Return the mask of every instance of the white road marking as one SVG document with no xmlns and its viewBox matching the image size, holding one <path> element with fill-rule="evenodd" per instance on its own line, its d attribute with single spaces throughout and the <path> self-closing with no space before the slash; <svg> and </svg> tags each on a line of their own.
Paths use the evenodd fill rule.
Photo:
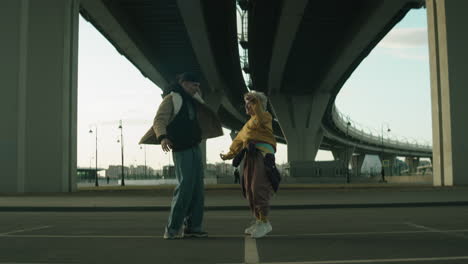
<svg viewBox="0 0 468 264">
<path fill-rule="evenodd" d="M 245 249 L 244 253 L 245 257 L 244 256 L 245 264 L 254 264 L 259 263 L 259 257 L 257 248 L 256 244 L 256 240 L 252 238 L 249 236 L 245 236 Z"/>
<path fill-rule="evenodd" d="M 36 227 L 27 229 L 16 230 L 8 232 L 2 233 L 0 233 L 0 236 L 5 236 L 17 233 L 24 232 L 39 230 L 49 228 L 52 226 L 38 226 L 40 227 Z"/>
<path fill-rule="evenodd" d="M 410 226 L 425 230 L 433 232 L 442 232 L 439 230 L 428 227 L 416 224 L 409 222 L 405 222 L 405 224 Z"/>
<path fill-rule="evenodd" d="M 372 232 L 347 232 L 327 233 L 318 233 L 300 234 L 280 235 L 268 235 L 268 237 L 302 237 L 323 236 L 338 236 L 357 235 L 373 235 L 392 234 L 396 234 L 417 233 L 426 233 L 430 231 L 422 231 L 424 230 L 418 231 L 408 231 L 404 230 L 406 231 L 392 231 Z"/>
<path fill-rule="evenodd" d="M 42 262 L 40 263 L 24 262 L 23 262 L 0 262 L 0 264 L 49 264 L 47 263 Z"/>
<path fill-rule="evenodd" d="M 445 234 L 452 236 L 463 238 L 468 238 L 468 237 L 462 234 L 458 234 L 452 231 L 451 232 L 442 230 L 436 229 L 429 227 L 409 222 L 404 223 L 406 224 L 413 227 L 429 231 L 429 232 Z M 460 232 L 464 232 L 466 231 L 462 231 Z"/>
<path fill-rule="evenodd" d="M 150 238 L 150 239 L 157 238 L 163 238 L 163 236 L 134 236 L 136 235 L 130 236 L 110 235 L 5 235 L 0 237 L 19 238 L 95 238 L 99 239 L 100 238 L 121 239 L 131 239 Z"/>
<path fill-rule="evenodd" d="M 163 238 L 159 235 L 157 236 L 145 235 L 49 235 L 45 234 L 41 235 L 22 235 L 12 234 L 12 232 L 8 232 L 9 233 L 0 234 L 0 237 L 4 237 L 31 238 L 95 238 L 136 239 L 140 238 L 145 239 Z M 276 234 L 268 235 L 267 239 L 268 238 L 284 238 L 303 237 L 326 236 L 336 236 L 359 235 L 372 235 L 395 234 L 414 234 L 431 233 L 436 232 L 431 230 L 419 230 L 417 231 L 395 231 L 373 232 L 354 232 L 332 233 L 321 233 L 299 234 L 280 235 Z M 213 238 L 244 238 L 246 235 L 211 235 L 206 239 Z M 460 229 L 456 230 L 449 230 L 439 231 L 446 233 L 468 232 L 468 229 Z M 13 232 L 17 232 L 30 231 L 31 229 L 27 230 L 18 230 Z"/>
<path fill-rule="evenodd" d="M 268 235 L 268 237 L 302 237 L 323 236 L 337 236 L 358 235 L 373 235 L 394 234 L 411 234 L 424 233 L 435 232 L 433 231 L 425 230 L 411 231 L 405 230 L 403 231 L 393 231 L 371 232 L 350 232 L 328 233 L 315 233 L 303 234 L 299 234 L 277 235 L 279 234 L 273 235 Z M 450 233 L 453 232 L 468 232 L 468 229 L 460 229 L 458 230 L 445 230 L 444 232 Z"/>
<path fill-rule="evenodd" d="M 432 261 L 436 261 L 459 260 L 468 260 L 468 256 L 456 256 L 454 257 L 438 257 L 416 258 L 406 258 L 384 259 L 373 259 L 351 260 L 340 260 L 320 261 L 316 261 L 294 262 L 265 262 L 261 264 L 337 264 L 360 263 L 374 263 L 397 262 L 409 262 Z"/>
<path fill-rule="evenodd" d="M 361 263 L 405 262 L 432 261 L 465 260 L 468 260 L 468 256 L 455 256 L 451 257 L 433 257 L 411 258 L 379 259 L 344 260 L 307 261 L 303 262 L 265 262 L 262 264 L 334 264 Z M 427 233 L 444 233 L 458 236 L 459 234 L 452 234 L 450 233 L 464 232 L 468 232 L 468 229 L 446 230 L 440 230 L 408 222 L 404 224 L 421 229 L 420 231 L 395 231 L 373 232 L 353 232 L 331 233 L 319 233 L 288 235 L 270 235 L 267 237 L 293 237 L 328 236 L 355 235 L 370 235 L 393 234 Z M 17 230 L 1 233 L 0 237 L 23 238 L 98 238 L 121 239 L 162 239 L 162 236 L 134 235 L 20 235 L 16 233 L 45 229 L 52 226 L 40 226 L 32 228 Z M 256 241 L 249 236 L 239 235 L 210 235 L 210 238 L 245 238 L 245 264 L 259 263 L 259 256 Z M 32 263 L 20 263 L 23 264 L 34 264 Z"/>
<path fill-rule="evenodd" d="M 99 238 L 120 239 L 162 239 L 164 236 L 138 235 L 49 235 L 43 234 L 45 235 L 4 235 L 0 237 L 21 238 L 94 238 L 101 239 Z M 201 240 L 205 239 L 214 238 L 243 238 L 243 236 L 237 235 L 209 235 L 208 238 L 200 238 Z M 178 238 L 181 239 L 183 238 Z"/>
<path fill-rule="evenodd" d="M 0 262 L 0 264 L 49 264 L 47 263 L 41 262 L 41 263 L 25 262 Z"/>
</svg>

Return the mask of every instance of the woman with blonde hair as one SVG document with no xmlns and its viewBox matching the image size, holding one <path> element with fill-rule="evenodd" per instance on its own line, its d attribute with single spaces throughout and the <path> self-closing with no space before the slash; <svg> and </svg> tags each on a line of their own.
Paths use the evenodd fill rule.
<svg viewBox="0 0 468 264">
<path fill-rule="evenodd" d="M 267 98 L 264 93 L 258 92 L 253 90 L 244 95 L 245 107 L 245 111 L 251 117 L 239 132 L 233 141 L 227 154 L 220 154 L 221 159 L 226 160 L 231 159 L 242 160 L 240 168 L 240 177 L 243 194 L 247 199 L 252 213 L 256 220 L 254 224 L 245 229 L 245 233 L 250 235 L 254 238 L 260 238 L 272 231 L 272 226 L 268 219 L 269 211 L 269 203 L 274 191 L 270 177 L 271 169 L 277 170 L 274 166 L 274 154 L 276 151 L 276 141 L 273 134 L 271 114 L 267 112 Z M 273 162 L 266 162 L 268 159 Z"/>
</svg>

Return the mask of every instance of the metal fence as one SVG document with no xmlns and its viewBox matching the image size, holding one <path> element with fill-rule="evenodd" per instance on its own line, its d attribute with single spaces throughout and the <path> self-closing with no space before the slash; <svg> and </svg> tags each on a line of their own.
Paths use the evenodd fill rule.
<svg viewBox="0 0 468 264">
<path fill-rule="evenodd" d="M 397 136 L 393 133 L 377 132 L 377 130 L 366 127 L 352 120 L 349 116 L 344 114 L 338 110 L 335 104 L 332 110 L 332 120 L 339 130 L 351 137 L 358 140 L 369 144 L 378 145 L 385 147 L 389 147 L 398 149 L 414 151 L 432 151 L 432 145 L 428 142 L 421 142 L 414 139 L 409 139 L 405 137 L 401 136 Z"/>
</svg>

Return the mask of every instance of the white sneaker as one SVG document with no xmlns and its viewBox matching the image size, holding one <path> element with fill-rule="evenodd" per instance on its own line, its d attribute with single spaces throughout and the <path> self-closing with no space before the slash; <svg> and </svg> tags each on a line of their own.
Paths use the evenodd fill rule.
<svg viewBox="0 0 468 264">
<path fill-rule="evenodd" d="M 250 235 L 254 232 L 255 228 L 257 223 L 254 221 L 250 226 L 245 229 L 244 233 Z"/>
<path fill-rule="evenodd" d="M 267 234 L 272 231 L 272 227 L 269 221 L 266 222 L 258 221 L 257 222 L 254 229 L 254 230 L 251 235 L 252 238 L 259 238 L 263 237 Z"/>
</svg>

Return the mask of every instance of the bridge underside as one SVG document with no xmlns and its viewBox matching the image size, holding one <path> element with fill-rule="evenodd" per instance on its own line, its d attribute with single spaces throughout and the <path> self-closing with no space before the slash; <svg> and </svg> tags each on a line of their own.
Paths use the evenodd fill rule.
<svg viewBox="0 0 468 264">
<path fill-rule="evenodd" d="M 410 9 L 420 7 L 423 2 L 406 0 L 386 1 L 363 0 L 353 1 L 309 1 L 305 0 L 291 1 L 272 0 L 274 1 L 253 1 L 249 10 L 249 63 L 254 89 L 263 91 L 270 95 L 272 106 L 282 132 L 288 144 L 288 161 L 297 164 L 313 163 L 319 148 L 331 150 L 357 142 L 351 137 L 341 140 L 344 136 L 333 123 L 331 116 L 335 98 L 344 82 L 381 39 L 403 18 Z M 368 145 L 364 142 L 359 142 L 357 150 L 376 154 L 382 151 L 382 147 Z M 384 151 L 393 152 L 392 148 Z"/>
<path fill-rule="evenodd" d="M 26 1 L 5 0 L 0 5 L 0 26 L 5 34 L 0 50 L 3 61 L 1 70 L 5 77 L 0 80 L 1 88 L 0 93 L 1 117 L 7 129 L 0 131 L 3 172 L 0 192 L 68 192 L 76 189 L 76 146 L 78 17 L 79 11 L 99 29 L 118 50 L 139 68 L 142 73 L 158 85 L 165 88 L 177 72 L 189 70 L 200 72 L 205 96 L 222 118 L 224 125 L 232 129 L 239 129 L 247 117 L 241 111 L 243 93 L 247 91 L 241 73 L 237 40 L 235 1 L 139 1 L 121 0 L 115 1 L 71 0 Z M 275 124 L 275 132 L 289 143 L 288 154 L 291 163 L 312 162 L 320 145 L 324 148 L 340 145 L 338 141 L 328 136 L 325 130 L 332 129 L 329 115 L 335 98 L 343 83 L 377 43 L 412 7 L 420 5 L 421 1 L 398 0 L 386 1 L 341 1 L 266 1 L 257 0 L 249 11 L 249 59 L 255 89 L 264 91 L 270 95 L 274 114 L 279 122 Z M 463 171 L 463 161 L 468 148 L 468 128 L 463 118 L 468 109 L 464 101 L 467 96 L 468 75 L 464 74 L 464 64 L 468 59 L 468 36 L 462 25 L 468 24 L 468 18 L 461 12 L 468 7 L 466 3 L 451 1 L 435 6 L 435 0 L 428 0 L 428 9 L 431 57 L 431 80 L 433 99 L 435 185 L 467 184 L 468 180 Z"/>
</svg>

